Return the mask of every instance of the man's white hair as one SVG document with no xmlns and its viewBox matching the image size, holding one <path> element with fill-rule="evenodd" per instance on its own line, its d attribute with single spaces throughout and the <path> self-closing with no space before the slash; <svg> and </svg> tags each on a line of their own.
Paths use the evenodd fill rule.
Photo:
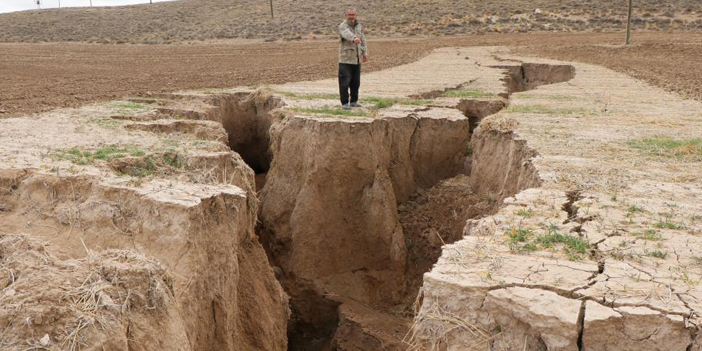
<svg viewBox="0 0 702 351">
<path fill-rule="evenodd" d="M 345 15 L 349 13 L 350 11 L 354 11 L 352 12 L 357 13 L 357 11 L 355 7 L 347 7 L 344 12 Z"/>
</svg>

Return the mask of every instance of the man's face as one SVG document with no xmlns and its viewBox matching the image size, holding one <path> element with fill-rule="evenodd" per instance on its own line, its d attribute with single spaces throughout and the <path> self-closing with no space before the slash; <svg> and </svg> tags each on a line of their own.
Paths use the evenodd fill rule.
<svg viewBox="0 0 702 351">
<path fill-rule="evenodd" d="M 350 10 L 346 12 L 346 18 L 348 22 L 354 23 L 356 20 L 356 12 L 352 10 Z"/>
</svg>

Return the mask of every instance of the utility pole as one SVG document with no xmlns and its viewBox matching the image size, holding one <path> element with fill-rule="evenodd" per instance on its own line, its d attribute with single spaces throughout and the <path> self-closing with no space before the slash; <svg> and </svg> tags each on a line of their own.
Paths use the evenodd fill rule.
<svg viewBox="0 0 702 351">
<path fill-rule="evenodd" d="M 270 4 L 271 18 L 274 19 L 274 13 L 273 4 L 273 0 L 270 0 Z"/>
<path fill-rule="evenodd" d="M 631 26 L 632 18 L 633 0 L 629 0 L 628 3 L 628 8 L 627 25 L 626 32 L 627 30 L 626 36 L 626 40 L 625 45 L 629 45 L 631 41 Z"/>
</svg>

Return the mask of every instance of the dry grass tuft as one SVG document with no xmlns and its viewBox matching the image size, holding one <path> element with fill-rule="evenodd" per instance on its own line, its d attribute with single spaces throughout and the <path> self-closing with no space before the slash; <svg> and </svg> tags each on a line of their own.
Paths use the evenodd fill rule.
<svg viewBox="0 0 702 351">
<path fill-rule="evenodd" d="M 482 120 L 480 124 L 479 128 L 484 131 L 491 131 L 510 132 L 515 130 L 519 124 L 519 123 L 514 117 L 503 114 L 497 114 L 488 117 Z"/>
<path fill-rule="evenodd" d="M 414 308 L 418 311 L 411 329 L 404 341 L 409 345 L 408 351 L 418 351 L 422 350 L 433 351 L 444 350 L 449 336 L 452 332 L 457 331 L 465 332 L 473 337 L 475 342 L 465 350 L 475 350 L 479 347 L 486 349 L 488 343 L 499 336 L 501 332 L 494 334 L 476 325 L 467 319 L 442 309 L 437 301 L 432 301 L 428 308 Z"/>
</svg>

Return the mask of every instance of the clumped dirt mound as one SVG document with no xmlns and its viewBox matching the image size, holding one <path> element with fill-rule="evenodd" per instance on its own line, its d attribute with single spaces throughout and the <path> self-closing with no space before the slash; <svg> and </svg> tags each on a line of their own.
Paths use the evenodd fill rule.
<svg viewBox="0 0 702 351">
<path fill-rule="evenodd" d="M 422 283 L 422 275 L 431 269 L 434 263 L 438 260 L 444 245 L 452 243 L 462 238 L 465 224 L 468 219 L 478 218 L 493 213 L 499 205 L 496 198 L 483 194 L 479 195 L 473 192 L 469 177 L 464 175 L 459 176 L 443 181 L 436 186 L 427 190 L 420 190 L 406 203 L 399 206 L 399 219 L 405 234 L 407 252 L 407 277 L 411 290 L 408 296 L 414 297 Z"/>
<path fill-rule="evenodd" d="M 109 250 L 77 260 L 61 260 L 52 255 L 52 250 L 38 240 L 22 234 L 0 236 L 0 267 L 2 292 L 0 296 L 0 324 L 4 329 L 0 337 L 1 349 L 10 351 L 40 350 L 109 350 L 113 351 L 162 350 L 191 351 L 187 338 L 183 321 L 178 313 L 171 279 L 164 267 L 140 254 L 128 251 Z"/>
</svg>

